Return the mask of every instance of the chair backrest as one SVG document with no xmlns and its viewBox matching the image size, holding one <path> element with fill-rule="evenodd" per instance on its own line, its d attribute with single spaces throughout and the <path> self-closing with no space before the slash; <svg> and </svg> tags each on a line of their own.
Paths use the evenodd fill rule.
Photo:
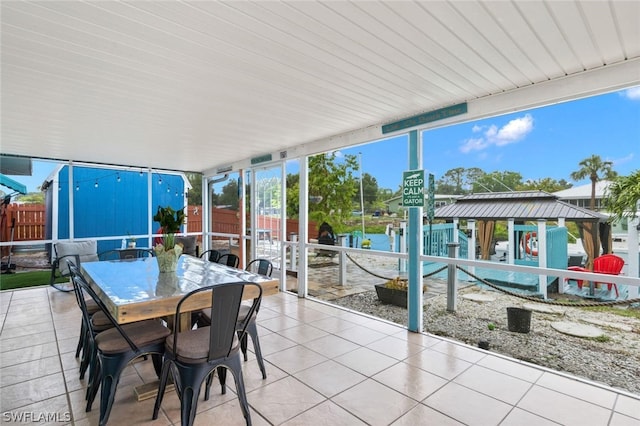
<svg viewBox="0 0 640 426">
<path fill-rule="evenodd" d="M 80 298 L 81 292 L 77 287 L 74 279 L 77 275 L 81 274 L 74 262 L 67 258 L 65 261 L 67 264 L 72 282 L 77 303 L 81 310 L 83 315 L 83 322 L 85 322 L 86 326 L 90 328 L 90 324 L 88 324 L 89 319 L 89 315 L 86 308 L 86 303 L 84 299 L 81 302 Z M 87 317 L 85 318 L 84 312 L 87 312 Z"/>
<path fill-rule="evenodd" d="M 109 311 L 105 304 L 90 286 L 78 268 L 72 262 L 68 262 L 76 295 L 82 311 L 83 313 L 83 317 L 89 327 L 93 327 L 87 310 L 85 294 L 87 294 L 93 299 L 112 325 L 118 331 L 121 336 L 128 344 L 133 352 L 139 353 L 140 350 L 124 331 Z M 90 331 L 94 334 L 94 329 Z"/>
<path fill-rule="evenodd" d="M 200 255 L 200 257 L 206 259 L 211 262 L 217 262 L 221 255 L 220 251 L 212 249 L 204 252 Z"/>
<path fill-rule="evenodd" d="M 272 262 L 267 259 L 255 259 L 250 262 L 245 269 L 248 271 L 256 273 L 260 275 L 271 277 L 273 269 Z"/>
<path fill-rule="evenodd" d="M 616 275 L 620 274 L 624 265 L 624 259 L 618 256 L 611 254 L 606 254 L 598 257 L 594 260 L 594 265 L 593 272 L 599 273 L 603 273 L 607 274 Z"/>
<path fill-rule="evenodd" d="M 216 284 L 191 291 L 181 299 L 176 308 L 173 345 L 173 353 L 177 353 L 177 344 L 180 337 L 181 321 L 182 314 L 194 310 L 190 305 L 190 300 L 197 295 L 201 298 L 200 293 L 209 292 L 211 304 L 210 313 L 211 323 L 209 333 L 209 347 L 207 359 L 209 361 L 225 357 L 229 355 L 233 348 L 236 331 L 242 336 L 246 331 L 246 323 L 241 330 L 237 330 L 238 316 L 243 294 L 246 287 L 254 286 L 259 294 L 254 300 L 248 313 L 248 317 L 253 315 L 260 303 L 262 296 L 262 288 L 259 284 L 250 282 L 237 282 L 232 283 Z"/>
<path fill-rule="evenodd" d="M 195 256 L 197 255 L 197 249 L 196 242 L 197 236 L 175 236 L 175 244 L 182 244 L 183 248 L 182 254 L 185 254 Z"/>
<path fill-rule="evenodd" d="M 237 268 L 240 260 L 239 257 L 233 254 L 229 253 L 228 253 L 219 257 L 217 263 L 223 264 L 230 267 Z"/>
<path fill-rule="evenodd" d="M 78 268 L 82 262 L 98 261 L 97 244 L 97 240 L 87 240 L 89 241 L 59 242 L 54 244 L 54 253 L 55 259 L 52 260 L 58 264 L 58 269 L 63 276 L 69 276 L 70 274 L 67 262 L 63 260 L 66 258 L 73 259 Z"/>
<path fill-rule="evenodd" d="M 152 257 L 156 255 L 152 249 L 142 248 L 127 248 L 125 249 L 117 249 L 105 251 L 98 254 L 99 261 L 114 260 L 122 260 L 142 258 L 147 257 Z"/>
</svg>

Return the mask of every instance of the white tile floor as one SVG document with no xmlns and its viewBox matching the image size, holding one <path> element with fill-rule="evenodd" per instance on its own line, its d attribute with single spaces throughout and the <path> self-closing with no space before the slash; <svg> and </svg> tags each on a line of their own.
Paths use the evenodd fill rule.
<svg viewBox="0 0 640 426">
<path fill-rule="evenodd" d="M 299 299 L 288 293 L 264 298 L 259 316 L 260 336 L 269 377 L 263 381 L 252 353 L 244 371 L 253 424 L 258 425 L 461 425 L 640 425 L 640 396 L 628 394 L 433 336 L 411 333 L 398 326 L 311 300 Z M 78 361 L 74 356 L 81 318 L 73 296 L 46 287 L 0 293 L 0 368 L 1 424 L 18 423 L 96 425 L 98 416 L 98 401 L 90 413 L 84 411 L 85 382 L 78 379 Z M 180 425 L 179 402 L 173 391 L 164 398 L 160 419 L 151 421 L 154 399 L 138 402 L 134 398 L 133 387 L 155 379 L 152 363 L 143 361 L 129 366 L 120 381 L 109 424 Z M 241 425 L 244 421 L 234 391 L 221 395 L 214 390 L 209 401 L 199 401 L 196 425 Z"/>
</svg>

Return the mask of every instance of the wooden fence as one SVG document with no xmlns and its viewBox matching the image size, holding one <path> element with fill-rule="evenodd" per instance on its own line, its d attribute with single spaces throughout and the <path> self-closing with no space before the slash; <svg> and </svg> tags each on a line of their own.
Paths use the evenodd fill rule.
<svg viewBox="0 0 640 426">
<path fill-rule="evenodd" d="M 240 229 L 239 216 L 237 211 L 225 209 L 220 209 L 214 208 L 212 212 L 213 223 L 212 232 L 216 233 L 235 234 L 240 234 Z M 270 216 L 258 215 L 256 228 L 261 229 L 270 229 L 272 239 L 283 240 L 281 233 L 279 218 L 274 218 Z M 188 223 L 187 230 L 189 233 L 194 232 L 202 232 L 202 223 L 200 214 L 202 210 L 200 206 L 188 206 Z M 299 220 L 295 219 L 287 219 L 286 225 L 288 234 L 286 240 L 288 240 L 291 233 L 298 233 Z M 308 226 L 308 234 L 310 238 L 316 238 L 318 231 L 315 222 L 310 222 Z M 247 216 L 247 224 L 250 220 Z"/>
<path fill-rule="evenodd" d="M 13 241 L 32 241 L 45 239 L 45 206 L 41 204 L 11 204 L 4 206 L 6 212 L 0 225 L 1 242 L 7 242 L 11 240 L 11 229 L 12 221 L 15 217 Z M 237 211 L 215 208 L 212 213 L 213 221 L 213 232 L 217 233 L 240 234 L 240 225 Z M 187 232 L 192 233 L 202 232 L 201 206 L 188 206 L 187 224 Z M 258 228 L 265 228 L 271 230 L 271 237 L 275 239 L 281 239 L 279 224 L 279 219 L 275 219 L 268 216 L 258 216 Z M 287 219 L 287 233 L 298 232 L 298 219 Z M 310 223 L 308 229 L 310 238 L 315 238 L 317 233 L 316 223 Z"/>
</svg>

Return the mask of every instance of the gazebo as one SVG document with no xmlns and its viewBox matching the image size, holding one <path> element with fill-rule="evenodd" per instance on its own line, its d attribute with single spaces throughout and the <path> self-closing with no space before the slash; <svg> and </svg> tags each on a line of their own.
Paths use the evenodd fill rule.
<svg viewBox="0 0 640 426">
<path fill-rule="evenodd" d="M 475 251 L 476 245 L 480 248 L 480 259 L 489 260 L 494 238 L 495 221 L 506 221 L 508 225 L 508 240 L 509 250 L 507 259 L 508 263 L 562 269 L 567 267 L 567 237 L 565 222 L 572 221 L 577 223 L 586 255 L 588 268 L 600 252 L 607 253 L 611 251 L 611 239 L 610 228 L 607 222 L 608 216 L 561 201 L 556 196 L 543 191 L 516 191 L 510 192 L 475 193 L 460 198 L 454 203 L 436 209 L 433 217 L 456 223 L 460 220 L 467 220 L 467 227 L 471 231 L 468 255 L 470 259 L 475 259 L 476 255 Z M 537 237 L 538 243 L 535 252 L 525 244 L 531 236 Z M 556 222 L 557 228 L 547 228 L 548 221 Z M 533 226 L 524 223 L 533 221 L 537 224 Z M 546 293 L 542 288 L 544 284 L 540 283 L 541 290 Z"/>
</svg>

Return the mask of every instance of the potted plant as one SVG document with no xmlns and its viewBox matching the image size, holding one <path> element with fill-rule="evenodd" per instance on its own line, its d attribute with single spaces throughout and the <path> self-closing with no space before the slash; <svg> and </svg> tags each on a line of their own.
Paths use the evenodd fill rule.
<svg viewBox="0 0 640 426">
<path fill-rule="evenodd" d="M 185 217 L 183 209 L 175 210 L 170 206 L 164 207 L 159 206 L 156 213 L 153 217 L 153 220 L 159 223 L 161 228 L 157 231 L 163 235 L 161 239 L 157 239 L 154 249 L 160 270 L 160 272 L 171 272 L 176 270 L 178 259 L 182 251 L 182 244 L 175 244 L 175 233 L 179 232 Z"/>
<path fill-rule="evenodd" d="M 404 278 L 396 277 L 384 283 L 375 285 L 376 292 L 379 300 L 383 303 L 392 304 L 401 307 L 407 308 L 408 279 Z M 424 293 L 427 289 L 426 285 L 423 285 L 423 291 Z"/>
</svg>

